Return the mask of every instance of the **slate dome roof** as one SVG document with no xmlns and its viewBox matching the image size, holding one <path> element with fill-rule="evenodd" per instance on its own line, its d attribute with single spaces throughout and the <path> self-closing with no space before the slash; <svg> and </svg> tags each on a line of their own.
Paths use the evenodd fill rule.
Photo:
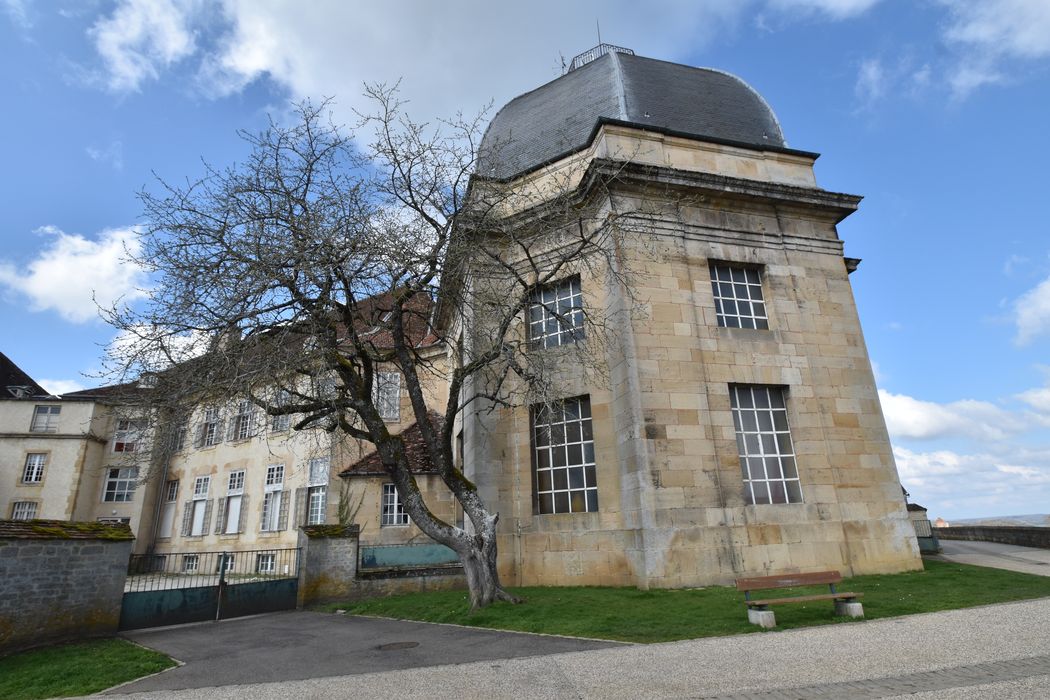
<svg viewBox="0 0 1050 700">
<path fill-rule="evenodd" d="M 601 57 L 572 70 L 549 83 L 513 99 L 496 114 L 483 137 L 479 152 L 478 175 L 503 179 L 520 175 L 587 146 L 600 122 L 627 123 L 671 133 L 755 147 L 786 149 L 781 128 L 771 108 L 753 88 L 736 76 L 718 70 L 687 66 L 611 50 Z"/>
</svg>

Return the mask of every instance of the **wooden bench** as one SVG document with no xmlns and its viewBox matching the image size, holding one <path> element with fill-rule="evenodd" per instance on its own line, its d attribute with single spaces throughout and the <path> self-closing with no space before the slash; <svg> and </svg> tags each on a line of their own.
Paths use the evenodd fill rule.
<svg viewBox="0 0 1050 700">
<path fill-rule="evenodd" d="M 853 617 L 863 617 L 863 606 L 856 600 L 864 594 L 853 592 L 838 592 L 834 586 L 843 579 L 838 571 L 803 573 L 736 579 L 736 589 L 744 592 L 749 622 L 768 628 L 775 627 L 775 617 L 769 606 L 778 604 L 825 600 L 833 600 L 835 604 L 835 614 Z M 827 584 L 831 592 L 822 594 L 760 599 L 752 599 L 753 591 Z"/>
</svg>

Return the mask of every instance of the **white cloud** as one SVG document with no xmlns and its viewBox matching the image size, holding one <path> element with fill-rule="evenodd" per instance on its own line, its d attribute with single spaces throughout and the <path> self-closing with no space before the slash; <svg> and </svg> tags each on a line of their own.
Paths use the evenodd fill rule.
<svg viewBox="0 0 1050 700">
<path fill-rule="evenodd" d="M 1050 331 L 1050 276 L 1035 287 L 1022 295 L 1013 304 L 1014 319 L 1017 326 L 1015 341 L 1018 345 L 1028 345 L 1034 338 Z"/>
<path fill-rule="evenodd" d="M 988 440 L 1001 440 L 1010 435 L 1021 432 L 1029 427 L 1028 422 L 1018 415 L 987 402 L 968 399 L 942 404 L 916 399 L 912 397 L 880 390 L 879 394 L 888 429 L 892 437 L 896 437 L 924 440 L 951 437 L 964 437 Z"/>
<path fill-rule="evenodd" d="M 0 8 L 19 29 L 27 29 L 32 26 L 32 22 L 29 12 L 29 4 L 27 0 L 0 0 Z"/>
<path fill-rule="evenodd" d="M 97 49 L 107 67 L 109 89 L 116 91 L 137 91 L 145 80 L 157 78 L 161 69 L 189 56 L 195 51 L 195 36 L 190 24 L 196 3 L 176 3 L 171 0 L 123 0 L 109 17 L 100 20 L 89 30 Z"/>
<path fill-rule="evenodd" d="M 834 19 L 844 19 L 854 17 L 864 13 L 881 0 L 769 0 L 769 6 L 773 9 L 788 11 L 820 12 Z"/>
<path fill-rule="evenodd" d="M 1050 499 L 1050 451 L 1007 447 L 1001 452 L 983 451 L 971 454 L 947 450 L 922 452 L 895 445 L 893 452 L 902 483 L 914 499 L 930 509 L 931 519 L 941 515 L 948 518 L 1045 513 Z"/>
<path fill-rule="evenodd" d="M 1045 387 L 1032 389 L 1020 393 L 1016 397 L 1030 406 L 1037 411 L 1050 417 L 1050 385 Z"/>
<path fill-rule="evenodd" d="M 47 243 L 35 258 L 21 266 L 9 260 L 0 260 L 0 287 L 27 296 L 34 311 L 53 310 L 69 321 L 81 323 L 98 317 L 98 306 L 109 307 L 119 300 L 130 301 L 145 296 L 140 289 L 145 282 L 143 270 L 124 261 L 126 251 L 135 252 L 139 248 L 134 228 L 103 230 L 95 241 L 76 234 L 68 234 L 50 225 L 36 231 L 47 237 Z"/>
<path fill-rule="evenodd" d="M 879 100 L 886 94 L 887 78 L 881 62 L 877 59 L 867 59 L 862 62 L 858 71 L 858 76 L 854 88 L 855 95 L 862 104 L 869 105 Z"/>
<path fill-rule="evenodd" d="M 37 382 L 52 395 L 60 395 L 89 388 L 77 380 L 59 379 L 42 379 Z"/>
<path fill-rule="evenodd" d="M 941 0 L 949 11 L 949 21 L 944 32 L 945 39 L 960 48 L 960 59 L 956 65 L 949 69 L 948 82 L 956 97 L 963 98 L 981 86 L 1006 82 L 1012 79 L 1012 72 L 1005 64 L 1012 60 L 1032 60 L 1050 57 L 1050 4 L 1044 0 Z"/>
<path fill-rule="evenodd" d="M 123 169 L 123 157 L 122 142 L 117 140 L 102 148 L 95 146 L 89 146 L 84 150 L 91 159 L 104 164 L 107 164 L 119 171 Z"/>
</svg>

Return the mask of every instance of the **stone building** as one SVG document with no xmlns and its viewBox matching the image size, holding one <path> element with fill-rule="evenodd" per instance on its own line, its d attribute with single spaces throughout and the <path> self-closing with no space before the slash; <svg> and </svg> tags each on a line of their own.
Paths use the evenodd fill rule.
<svg viewBox="0 0 1050 700">
<path fill-rule="evenodd" d="M 772 108 L 750 86 L 729 73 L 663 62 L 604 45 L 575 60 L 567 74 L 511 101 L 496 114 L 483 140 L 478 175 L 541 195 L 572 190 L 598 220 L 613 213 L 629 287 L 590 267 L 553 284 L 536 298 L 524 333 L 556 362 L 567 344 L 588 342 L 574 308 L 598 309 L 617 324 L 601 359 L 608 366 L 608 386 L 595 385 L 568 358 L 557 372 L 555 401 L 491 411 L 471 405 L 464 416 L 465 463 L 488 505 L 501 513 L 501 574 L 507 583 L 525 585 L 632 585 L 645 588 L 725 584 L 738 577 L 779 572 L 838 569 L 849 575 L 921 568 L 848 278 L 859 261 L 845 257 L 835 225 L 856 210 L 861 197 L 821 189 L 814 177 L 815 153 L 789 148 Z"/>
<path fill-rule="evenodd" d="M 3 518 L 19 520 L 46 519 L 114 522 L 128 524 L 139 537 L 136 547 L 145 547 L 152 524 L 150 513 L 154 497 L 152 489 L 139 489 L 141 466 L 136 458 L 142 447 L 139 425 L 123 420 L 114 413 L 105 389 L 80 392 L 59 396 L 51 395 L 5 356 L 0 353 L 0 506 Z"/>
<path fill-rule="evenodd" d="M 616 585 L 678 587 L 730 583 L 734 578 L 770 573 L 838 569 L 847 575 L 920 569 L 915 533 L 908 517 L 848 277 L 860 261 L 845 257 L 835 226 L 857 209 L 860 198 L 819 188 L 812 168 L 818 154 L 789 148 L 771 107 L 741 79 L 723 72 L 662 62 L 603 45 L 577 58 L 566 75 L 508 102 L 495 116 L 483 140 L 477 186 L 512 186 L 540 198 L 569 192 L 586 204 L 588 215 L 616 227 L 620 276 L 585 265 L 539 292 L 518 329 L 554 371 L 558 396 L 493 410 L 479 401 L 467 405 L 457 424 L 457 458 L 491 510 L 500 514 L 500 574 L 508 585 Z M 263 415 L 235 397 L 210 397 L 184 427 L 175 454 L 141 488 L 119 504 L 106 500 L 116 457 L 133 458 L 136 426 L 107 413 L 104 390 L 62 396 L 0 400 L 0 424 L 27 426 L 15 435 L 2 426 L 0 504 L 10 512 L 16 502 L 40 502 L 34 517 L 77 518 L 130 517 L 138 552 L 245 551 L 294 546 L 299 525 L 336 522 L 340 491 L 357 509 L 362 543 L 399 544 L 426 539 L 403 512 L 397 492 L 364 445 L 316 430 L 291 431 L 289 419 Z M 11 481 L 30 454 L 47 451 L 30 428 L 37 406 L 61 406 L 62 420 L 77 424 L 76 436 L 61 436 L 69 475 L 54 468 L 47 476 L 56 506 L 40 487 Z M 410 405 L 396 373 L 382 378 L 381 400 L 392 431 L 412 435 Z M 416 464 L 426 505 L 440 517 L 462 523 L 462 513 L 425 462 Z M 429 389 L 439 407 L 449 392 L 443 372 L 461 351 L 435 338 L 428 340 L 434 372 Z M 613 324 L 604 345 L 583 333 L 580 309 L 594 310 Z M 609 380 L 596 383 L 569 351 L 590 342 Z M 444 338 L 463 338 L 467 352 L 478 328 L 444 329 Z M 529 214 L 510 204 L 507 217 Z"/>
</svg>

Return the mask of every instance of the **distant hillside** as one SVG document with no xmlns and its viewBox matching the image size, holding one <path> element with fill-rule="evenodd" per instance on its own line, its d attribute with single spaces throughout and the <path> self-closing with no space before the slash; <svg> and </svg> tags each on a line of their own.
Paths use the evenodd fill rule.
<svg viewBox="0 0 1050 700">
<path fill-rule="evenodd" d="M 976 525 L 991 526 L 1018 526 L 1041 527 L 1050 527 L 1050 515 L 1046 514 L 1033 514 L 1031 515 L 1018 515 L 983 518 L 951 520 L 950 522 L 952 526 Z"/>
</svg>

